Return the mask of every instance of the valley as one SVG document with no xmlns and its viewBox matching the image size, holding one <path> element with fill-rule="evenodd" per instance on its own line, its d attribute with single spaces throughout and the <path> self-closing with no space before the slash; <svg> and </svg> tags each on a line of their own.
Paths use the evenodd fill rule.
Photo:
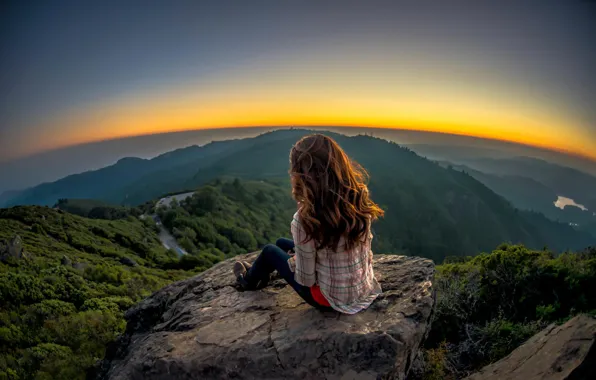
<svg viewBox="0 0 596 380">
<path fill-rule="evenodd" d="M 386 209 L 386 217 L 375 226 L 375 250 L 425 256 L 440 262 L 447 256 L 471 255 L 481 251 L 487 251 L 502 242 L 522 243 L 535 248 L 546 246 L 556 251 L 586 247 L 594 242 L 596 232 L 585 215 L 579 214 L 580 219 L 559 217 L 559 213 L 569 214 L 569 206 L 563 210 L 555 208 L 556 190 L 530 177 L 515 176 L 503 177 L 462 166 L 440 165 L 417 155 L 413 151 L 386 140 L 363 135 L 349 136 L 329 132 L 346 151 L 370 172 L 370 188 L 374 199 Z M 253 179 L 275 181 L 287 189 L 287 155 L 293 143 L 310 131 L 295 129 L 268 132 L 253 138 L 217 142 L 175 150 L 149 160 L 123 159 L 113 166 L 76 175 L 26 190 L 7 204 L 53 204 L 57 198 L 93 198 L 120 207 L 134 207 L 159 198 L 164 203 L 179 197 L 189 197 L 193 190 L 216 181 L 249 180 Z M 569 222 L 578 223 L 579 229 L 569 226 Z M 542 207 L 547 202 L 549 209 Z M 189 251 L 182 245 L 182 250 Z"/>
</svg>

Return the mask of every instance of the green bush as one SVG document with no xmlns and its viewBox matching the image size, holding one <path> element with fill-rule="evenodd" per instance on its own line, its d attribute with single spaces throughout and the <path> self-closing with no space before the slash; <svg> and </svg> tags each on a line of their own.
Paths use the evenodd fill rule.
<svg viewBox="0 0 596 380">
<path fill-rule="evenodd" d="M 237 179 L 231 181 L 216 180 L 212 184 L 201 187 L 190 197 L 179 204 L 174 203 L 168 208 L 161 208 L 158 212 L 163 224 L 178 240 L 178 244 L 185 250 L 202 260 L 188 258 L 179 264 L 184 268 L 210 266 L 228 257 L 257 250 L 261 246 L 273 242 L 280 237 L 289 235 L 289 227 L 296 204 L 291 199 L 287 188 L 279 185 L 260 181 L 241 181 Z"/>
<path fill-rule="evenodd" d="M 463 377 L 468 373 L 505 356 L 530 337 L 550 323 L 563 321 L 580 312 L 590 312 L 596 309 L 596 250 L 590 249 L 583 252 L 556 255 L 551 252 L 531 250 L 519 245 L 503 244 L 490 254 L 484 254 L 462 260 L 450 260 L 438 266 L 435 281 L 437 300 L 431 331 L 425 345 L 427 350 L 435 354 L 440 347 L 447 347 L 446 362 L 454 364 L 446 370 L 449 376 Z"/>
<path fill-rule="evenodd" d="M 135 218 L 109 221 L 84 218 L 43 207 L 15 207 L 10 209 L 0 209 L 0 240 L 13 238 L 15 234 L 21 236 L 28 259 L 15 259 L 10 265 L 0 262 L 0 379 L 85 379 L 86 371 L 95 365 L 104 355 L 106 345 L 124 331 L 125 323 L 122 313 L 136 302 L 165 285 L 196 273 L 182 271 L 176 254 L 168 251 L 161 246 L 153 227 Z M 127 267 L 119 262 L 122 257 L 132 258 L 138 263 L 137 267 Z M 32 224 L 40 227 L 29 228 Z M 69 260 L 63 261 L 65 255 Z"/>
<path fill-rule="evenodd" d="M 132 299 L 128 297 L 107 297 L 103 298 L 94 298 L 86 300 L 83 304 L 80 309 L 82 311 L 89 311 L 91 310 L 112 312 L 117 314 L 119 312 L 123 312 L 132 306 L 134 303 Z"/>
</svg>

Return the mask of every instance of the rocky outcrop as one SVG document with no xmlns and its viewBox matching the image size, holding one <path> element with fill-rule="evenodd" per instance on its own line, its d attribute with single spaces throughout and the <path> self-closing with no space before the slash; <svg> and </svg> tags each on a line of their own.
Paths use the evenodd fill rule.
<svg viewBox="0 0 596 380">
<path fill-rule="evenodd" d="M 72 266 L 72 262 L 68 256 L 64 255 L 63 256 L 61 260 L 61 265 L 66 266 Z"/>
<path fill-rule="evenodd" d="M 77 263 L 72 263 L 72 267 L 77 270 L 82 271 L 84 271 L 89 265 L 88 263 L 82 262 L 75 262 Z"/>
<path fill-rule="evenodd" d="M 123 257 L 122 259 L 121 257 L 120 263 L 121 263 L 128 266 L 133 267 L 137 266 L 137 263 L 132 259 L 128 257 Z"/>
<path fill-rule="evenodd" d="M 0 261 L 5 262 L 11 258 L 16 259 L 21 259 L 26 257 L 24 252 L 22 240 L 19 235 L 15 235 L 12 239 L 8 240 L 4 240 L 0 241 Z"/>
<path fill-rule="evenodd" d="M 282 279 L 275 279 L 267 288 L 252 292 L 240 292 L 234 286 L 231 260 L 219 264 L 195 277 L 169 285 L 146 299 L 126 313 L 127 329 L 120 341 L 109 348 L 98 378 L 111 380 L 132 379 L 363 379 L 404 379 L 429 328 L 434 299 L 432 284 L 434 266 L 431 260 L 402 256 L 376 255 L 374 261 L 375 272 L 385 292 L 367 310 L 352 316 L 331 312 L 321 312 L 304 303 Z M 253 260 L 254 254 L 239 259 Z"/>
<path fill-rule="evenodd" d="M 561 326 L 551 325 L 544 329 L 515 350 L 511 354 L 499 361 L 485 367 L 480 371 L 465 379 L 470 380 L 512 380 L 516 379 L 531 380 L 579 380 L 596 378 L 596 319 L 581 314 Z"/>
</svg>

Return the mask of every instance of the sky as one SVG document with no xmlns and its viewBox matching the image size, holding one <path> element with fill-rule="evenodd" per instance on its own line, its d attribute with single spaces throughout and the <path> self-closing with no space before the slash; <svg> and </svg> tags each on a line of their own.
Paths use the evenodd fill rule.
<svg viewBox="0 0 596 380">
<path fill-rule="evenodd" d="M 592 1 L 410 1 L 112 1 L 50 1 L 0 2 L 0 163 L 54 149 L 108 139 L 185 130 L 254 126 L 301 126 L 318 125 L 391 128 L 459 134 L 516 142 L 596 159 L 596 74 L 596 51 L 593 47 L 596 30 L 596 2 Z"/>
</svg>

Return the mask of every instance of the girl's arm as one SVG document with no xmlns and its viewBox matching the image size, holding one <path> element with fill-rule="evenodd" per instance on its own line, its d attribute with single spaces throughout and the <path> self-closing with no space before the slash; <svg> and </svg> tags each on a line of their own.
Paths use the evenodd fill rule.
<svg viewBox="0 0 596 380">
<path fill-rule="evenodd" d="M 291 225 L 291 230 L 295 246 L 294 248 L 295 254 L 290 260 L 295 259 L 295 281 L 304 286 L 311 287 L 316 284 L 316 274 L 315 270 L 316 256 L 316 251 L 312 240 L 305 242 L 306 238 L 305 234 L 298 220 L 298 214 L 296 213 Z"/>
</svg>

